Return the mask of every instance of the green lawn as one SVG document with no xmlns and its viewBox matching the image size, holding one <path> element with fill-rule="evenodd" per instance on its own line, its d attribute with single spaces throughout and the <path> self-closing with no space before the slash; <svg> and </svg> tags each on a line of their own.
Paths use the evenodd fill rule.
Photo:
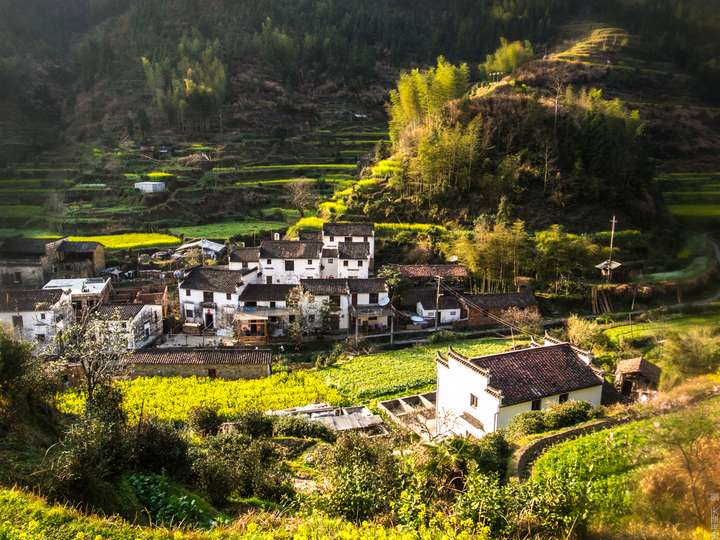
<svg viewBox="0 0 720 540">
<path fill-rule="evenodd" d="M 379 400 L 402 393 L 411 393 L 424 390 L 436 384 L 436 372 L 435 355 L 438 350 L 447 350 L 448 344 L 435 344 L 360 356 L 321 371 L 321 375 L 328 386 L 335 388 L 346 398 L 355 403 L 362 403 L 371 400 Z M 476 356 L 501 352 L 512 347 L 513 343 L 508 339 L 486 338 L 453 342 L 452 346 L 458 351 L 471 356 Z M 516 339 L 515 344 L 524 342 Z"/>
<path fill-rule="evenodd" d="M 224 239 L 231 238 L 235 236 L 243 236 L 272 231 L 278 231 L 286 229 L 289 225 L 285 222 L 277 221 L 248 220 L 247 221 L 222 222 L 209 224 L 170 228 L 170 232 L 176 235 L 181 235 L 194 238 L 201 237 L 219 239 Z"/>
</svg>

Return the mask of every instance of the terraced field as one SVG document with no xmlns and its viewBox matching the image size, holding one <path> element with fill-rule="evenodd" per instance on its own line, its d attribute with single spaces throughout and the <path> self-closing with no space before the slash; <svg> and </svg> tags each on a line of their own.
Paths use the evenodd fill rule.
<svg viewBox="0 0 720 540">
<path fill-rule="evenodd" d="M 187 237 L 206 237 L 221 240 L 238 237 L 247 238 L 286 230 L 301 217 L 292 200 L 291 185 L 304 184 L 316 200 L 327 200 L 335 191 L 347 189 L 355 183 L 359 168 L 359 159 L 370 154 L 377 144 L 388 139 L 385 124 L 366 120 L 355 122 L 337 119 L 337 112 L 330 106 L 316 128 L 289 138 L 270 137 L 264 134 L 237 132 L 224 135 L 223 140 L 197 140 L 147 148 L 134 143 L 124 143 L 116 147 L 76 146 L 45 153 L 31 163 L 22 163 L 0 171 L 0 236 L 53 234 L 85 236 L 152 231 Z M 142 181 L 165 182 L 166 192 L 143 194 L 133 186 Z M 314 216 L 311 204 L 305 215 Z"/>
<path fill-rule="evenodd" d="M 679 219 L 689 224 L 700 225 L 709 225 L 720 224 L 720 172 L 678 172 L 661 174 L 658 178 L 666 202 L 671 212 Z"/>
</svg>

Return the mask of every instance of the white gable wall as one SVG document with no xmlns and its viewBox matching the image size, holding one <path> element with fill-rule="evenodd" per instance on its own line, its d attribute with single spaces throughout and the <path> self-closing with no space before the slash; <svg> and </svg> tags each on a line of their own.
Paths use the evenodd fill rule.
<svg viewBox="0 0 720 540">
<path fill-rule="evenodd" d="M 365 259 L 361 260 L 351 259 L 342 259 L 338 261 L 337 272 L 337 278 L 356 278 L 367 279 L 369 274 L 369 260 Z"/>
<path fill-rule="evenodd" d="M 503 428 L 507 426 L 514 416 L 532 410 L 532 402 L 528 401 L 512 405 L 501 407 L 499 412 L 497 429 Z M 585 401 L 590 403 L 595 406 L 601 405 L 602 385 L 592 387 L 569 392 L 568 401 Z M 541 399 L 541 411 L 559 403 L 559 394 L 547 397 Z"/>
<path fill-rule="evenodd" d="M 271 284 L 299 284 L 301 279 L 306 279 L 321 278 L 320 264 L 322 259 L 268 259 L 260 259 L 260 268 L 263 276 L 258 282 L 263 283 L 268 283 L 268 278 L 272 280 Z M 285 260 L 290 260 L 294 261 L 294 271 L 285 271 Z"/>
<path fill-rule="evenodd" d="M 440 323 L 443 324 L 449 324 L 460 319 L 460 307 L 453 309 L 440 309 L 441 314 Z M 435 318 L 435 311 L 434 307 L 431 309 L 426 309 L 421 302 L 417 302 L 416 311 L 419 315 L 425 318 Z"/>
</svg>

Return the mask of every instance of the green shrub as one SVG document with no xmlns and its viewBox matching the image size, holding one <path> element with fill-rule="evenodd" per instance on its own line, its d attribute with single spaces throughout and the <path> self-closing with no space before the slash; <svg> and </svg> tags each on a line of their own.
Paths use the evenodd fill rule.
<svg viewBox="0 0 720 540">
<path fill-rule="evenodd" d="M 597 412 L 593 405 L 584 401 L 569 401 L 564 403 L 552 406 L 544 412 L 546 430 L 552 430 L 570 426 L 589 420 L 597 416 Z"/>
<path fill-rule="evenodd" d="M 254 438 L 271 437 L 273 433 L 273 423 L 270 417 L 259 411 L 246 411 L 235 416 L 232 421 L 235 432 Z"/>
<path fill-rule="evenodd" d="M 441 330 L 434 333 L 428 338 L 428 343 L 432 344 L 436 344 L 449 342 L 456 341 L 460 338 L 460 334 L 456 332 L 445 330 Z"/>
<path fill-rule="evenodd" d="M 92 402 L 86 402 L 86 415 L 108 423 L 120 425 L 125 425 L 127 420 L 126 415 L 122 408 L 123 396 L 122 390 L 115 386 L 108 384 L 103 384 L 94 389 Z"/>
<path fill-rule="evenodd" d="M 336 438 L 335 433 L 326 426 L 320 422 L 297 416 L 278 416 L 273 421 L 273 434 L 276 436 L 288 436 L 306 438 L 314 438 L 323 440 L 329 442 L 333 442 Z"/>
<path fill-rule="evenodd" d="M 477 471 L 485 473 L 494 474 L 499 473 L 501 477 L 504 477 L 506 471 L 508 458 L 510 454 L 510 447 L 503 433 L 496 431 L 487 434 L 476 443 L 477 450 L 472 457 L 477 465 Z"/>
<path fill-rule="evenodd" d="M 325 462 L 328 484 L 318 500 L 319 506 L 331 515 L 341 516 L 356 522 L 367 520 L 387 510 L 391 501 L 395 499 L 400 483 L 400 473 L 391 448 L 382 442 L 355 434 L 345 434 L 340 437 L 327 457 Z"/>
<path fill-rule="evenodd" d="M 519 437 L 532 434 L 539 433 L 546 430 L 545 415 L 543 411 L 528 411 L 517 415 L 511 419 L 506 429 L 514 437 Z"/>
<path fill-rule="evenodd" d="M 217 434 L 220 426 L 224 420 L 219 414 L 216 408 L 206 406 L 204 407 L 198 407 L 191 409 L 188 415 L 188 424 L 193 431 L 204 436 L 213 435 Z"/>
<path fill-rule="evenodd" d="M 188 443 L 178 429 L 171 424 L 154 419 L 141 421 L 135 426 L 128 430 L 133 462 L 135 469 L 144 471 L 159 472 L 167 471 L 178 477 L 183 477 L 189 470 Z"/>
</svg>

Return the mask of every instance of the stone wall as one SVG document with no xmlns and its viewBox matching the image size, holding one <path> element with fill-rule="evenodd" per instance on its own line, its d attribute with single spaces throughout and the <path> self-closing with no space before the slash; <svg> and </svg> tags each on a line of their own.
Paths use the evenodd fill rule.
<svg viewBox="0 0 720 540">
<path fill-rule="evenodd" d="M 219 365 L 205 364 L 201 365 L 195 364 L 133 364 L 128 374 L 133 377 L 142 376 L 159 376 L 170 377 L 174 376 L 187 377 L 195 376 L 200 377 L 208 377 L 210 374 L 210 370 L 215 370 L 214 377 L 225 379 L 251 379 L 269 376 L 271 371 L 269 365 L 237 365 L 217 364 Z"/>
</svg>

